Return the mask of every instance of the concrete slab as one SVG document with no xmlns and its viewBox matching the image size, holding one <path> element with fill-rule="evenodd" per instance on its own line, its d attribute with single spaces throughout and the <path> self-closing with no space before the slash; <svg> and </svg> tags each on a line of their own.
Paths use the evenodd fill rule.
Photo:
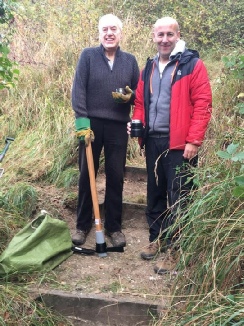
<svg viewBox="0 0 244 326">
<path fill-rule="evenodd" d="M 36 299 L 43 302 L 46 306 L 50 307 L 62 315 L 71 318 L 72 320 L 76 320 L 75 325 L 94 325 L 105 326 L 109 325 L 118 326 L 134 326 L 138 325 L 143 326 L 148 326 L 157 316 L 157 306 L 147 303 L 142 303 L 120 299 L 111 298 L 107 298 L 97 295 L 86 296 L 64 292 L 56 290 L 51 291 L 43 290 L 39 290 L 40 292 Z"/>
</svg>

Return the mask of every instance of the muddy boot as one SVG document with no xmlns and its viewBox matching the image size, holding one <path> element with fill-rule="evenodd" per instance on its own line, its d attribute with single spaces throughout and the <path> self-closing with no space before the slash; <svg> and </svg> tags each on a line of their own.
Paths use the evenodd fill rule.
<svg viewBox="0 0 244 326">
<path fill-rule="evenodd" d="M 77 229 L 75 233 L 72 236 L 72 240 L 73 244 L 77 245 L 81 245 L 85 243 L 87 236 L 89 232 L 90 231 L 85 231 Z"/>
<path fill-rule="evenodd" d="M 106 231 L 106 235 L 109 237 L 111 242 L 114 247 L 124 247 L 126 246 L 126 242 L 124 234 L 120 231 L 114 232 L 110 232 Z"/>
<path fill-rule="evenodd" d="M 144 248 L 144 249 L 141 253 L 141 258 L 146 260 L 150 260 L 154 258 L 160 253 L 162 248 L 161 247 L 162 245 L 160 241 L 158 240 L 157 240 L 153 242 L 150 242 L 148 246 Z"/>
<path fill-rule="evenodd" d="M 176 267 L 180 257 L 179 256 L 179 252 L 177 252 L 173 249 L 168 249 L 164 256 L 162 260 L 158 262 L 157 263 L 154 267 L 155 274 L 156 273 L 162 275 L 168 273 L 172 273 L 170 272 L 176 271 Z"/>
</svg>

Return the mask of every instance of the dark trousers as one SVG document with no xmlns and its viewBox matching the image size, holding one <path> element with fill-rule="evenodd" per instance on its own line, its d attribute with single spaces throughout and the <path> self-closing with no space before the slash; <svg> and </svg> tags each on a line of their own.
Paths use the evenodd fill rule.
<svg viewBox="0 0 244 326">
<path fill-rule="evenodd" d="M 105 222 L 104 227 L 109 232 L 121 231 L 122 215 L 122 198 L 127 146 L 128 141 L 127 128 L 127 124 L 108 120 L 91 118 L 91 128 L 93 131 L 95 136 L 95 140 L 92 144 L 92 148 L 94 163 L 95 174 L 96 176 L 99 168 L 99 162 L 102 149 L 104 149 L 106 184 L 104 205 L 105 211 Z M 76 228 L 86 231 L 90 229 L 92 225 L 92 201 L 88 169 L 87 164 L 85 147 L 84 143 L 79 142 L 79 168 L 80 172 L 78 197 L 77 218 Z"/>
<path fill-rule="evenodd" d="M 187 196 L 193 185 L 192 173 L 190 172 L 189 165 L 197 165 L 197 157 L 189 163 L 189 160 L 183 159 L 183 150 L 169 150 L 169 138 L 165 137 L 157 138 L 149 137 L 145 143 L 147 172 L 148 177 L 147 184 L 147 204 L 146 215 L 149 228 L 149 241 L 151 242 L 158 238 L 164 239 L 166 235 L 166 229 L 173 224 L 179 211 L 187 202 Z"/>
</svg>

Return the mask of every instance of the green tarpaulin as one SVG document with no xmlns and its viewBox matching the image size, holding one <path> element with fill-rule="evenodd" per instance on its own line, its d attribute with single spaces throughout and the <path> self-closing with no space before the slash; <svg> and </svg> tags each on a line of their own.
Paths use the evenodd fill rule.
<svg viewBox="0 0 244 326">
<path fill-rule="evenodd" d="M 0 276 L 2 277 L 13 273 L 41 271 L 48 271 L 54 268 L 67 258 L 72 255 L 72 249 L 71 251 L 72 243 L 70 233 L 66 222 L 51 217 L 46 212 L 40 214 L 36 219 L 29 223 L 15 235 L 0 257 Z"/>
</svg>

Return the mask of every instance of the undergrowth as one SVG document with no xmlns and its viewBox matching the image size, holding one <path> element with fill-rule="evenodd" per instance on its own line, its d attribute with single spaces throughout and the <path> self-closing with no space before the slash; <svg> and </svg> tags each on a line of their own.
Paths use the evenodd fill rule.
<svg viewBox="0 0 244 326">
<path fill-rule="evenodd" d="M 72 325 L 72 323 L 57 314 L 55 314 L 42 303 L 41 304 L 41 300 L 33 300 L 26 290 L 25 291 L 23 286 L 14 285 L 13 283 L 0 284 L 0 324 L 3 325 L 42 325 L 49 326 L 53 325 L 66 326 Z"/>
</svg>

